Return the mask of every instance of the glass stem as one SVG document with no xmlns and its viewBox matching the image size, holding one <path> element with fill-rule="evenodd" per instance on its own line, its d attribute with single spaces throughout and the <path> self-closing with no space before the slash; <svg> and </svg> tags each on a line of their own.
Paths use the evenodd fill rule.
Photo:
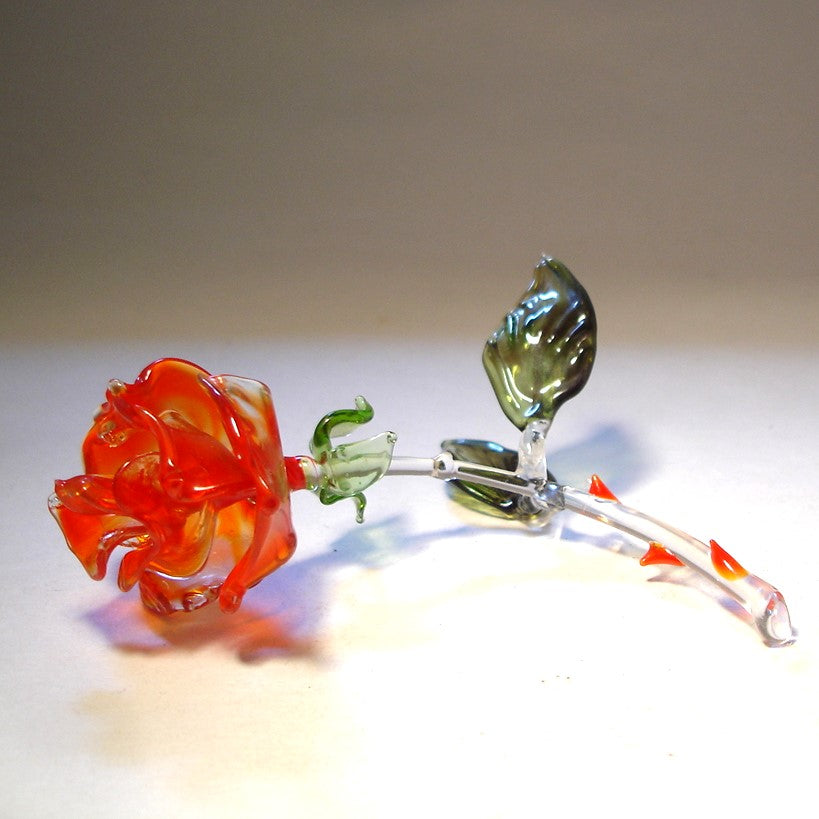
<svg viewBox="0 0 819 819">
<path fill-rule="evenodd" d="M 588 493 L 541 478 L 527 478 L 522 475 L 491 467 L 456 460 L 450 453 L 445 452 L 433 458 L 394 457 L 386 475 L 425 475 L 447 481 L 456 479 L 505 490 L 531 499 L 532 504 L 547 512 L 555 513 L 564 509 L 589 517 L 649 544 L 644 562 L 686 566 L 718 586 L 720 590 L 738 603 L 747 612 L 766 644 L 770 646 L 783 646 L 792 643 L 796 636 L 791 624 L 788 609 L 782 594 L 773 586 L 755 575 L 748 573 L 713 541 L 708 545 L 678 529 L 613 500 L 600 498 Z"/>
</svg>

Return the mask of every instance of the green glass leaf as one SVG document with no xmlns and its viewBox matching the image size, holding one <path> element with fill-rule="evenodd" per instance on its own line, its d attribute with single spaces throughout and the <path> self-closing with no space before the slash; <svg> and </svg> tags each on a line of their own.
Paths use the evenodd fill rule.
<svg viewBox="0 0 819 819">
<path fill-rule="evenodd" d="M 515 513 L 518 496 L 514 493 L 460 480 L 450 480 L 446 485 L 454 501 L 471 509 L 487 514 L 512 519 L 516 517 Z M 467 439 L 452 439 L 443 441 L 441 445 L 442 450 L 450 453 L 458 460 L 490 466 L 514 472 L 517 461 L 517 453 L 492 442 Z"/>
<path fill-rule="evenodd" d="M 507 314 L 502 325 L 485 343 L 483 362 L 496 396 L 505 414 L 520 429 L 524 429 L 529 421 L 536 419 L 551 421 L 559 407 L 583 388 L 591 372 L 596 351 L 596 320 L 591 300 L 583 287 L 564 264 L 545 255 L 536 267 L 533 280 L 516 307 Z"/>
<path fill-rule="evenodd" d="M 355 398 L 356 409 L 338 410 L 325 415 L 317 425 L 309 448 L 321 472 L 321 482 L 318 488 L 319 499 L 324 504 L 329 505 L 346 498 L 352 498 L 356 505 L 356 520 L 362 522 L 366 502 L 363 492 L 383 476 L 389 467 L 397 437 L 394 432 L 385 432 L 368 439 L 335 445 L 330 436 L 343 437 L 350 434 L 360 426 L 369 422 L 373 416 L 372 406 L 361 395 Z"/>
<path fill-rule="evenodd" d="M 456 479 L 447 482 L 446 486 L 453 500 L 474 511 L 502 518 L 529 521 L 538 516 L 520 507 L 520 495 L 513 492 Z M 441 447 L 443 451 L 448 452 L 457 460 L 504 470 L 510 472 L 515 472 L 517 466 L 518 456 L 517 452 L 490 441 L 467 439 L 449 439 L 442 442 Z M 554 480 L 550 472 L 549 479 Z"/>
</svg>

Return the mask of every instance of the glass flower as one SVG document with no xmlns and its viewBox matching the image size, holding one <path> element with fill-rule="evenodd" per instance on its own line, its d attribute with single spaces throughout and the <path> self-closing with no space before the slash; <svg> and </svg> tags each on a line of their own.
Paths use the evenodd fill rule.
<svg viewBox="0 0 819 819">
<path fill-rule="evenodd" d="M 473 509 L 542 528 L 557 514 L 567 510 L 596 520 L 648 545 L 639 563 L 685 568 L 715 584 L 721 594 L 739 604 L 769 646 L 789 645 L 796 639 L 784 597 L 774 586 L 746 570 L 714 540 L 706 543 L 621 503 L 595 474 L 586 492 L 559 483 L 547 466 L 547 435 L 557 410 L 584 387 L 593 366 L 596 347 L 596 317 L 587 292 L 564 264 L 544 255 L 529 287 L 485 344 L 483 363 L 502 410 L 521 433 L 517 451 L 487 441 L 463 438 L 446 440 L 436 458 L 392 457 L 397 435 L 387 431 L 363 440 L 337 442 L 373 419 L 373 407 L 360 395 L 354 407 L 327 413 L 319 422 L 309 444 L 310 456 L 284 457 L 269 389 L 259 381 L 227 375 L 213 376 L 191 362 L 164 358 L 145 368 L 133 384 L 112 381 L 82 448 L 86 474 L 57 482 L 49 503 L 70 547 L 93 579 L 103 578 L 112 552 L 119 546 L 128 549 L 119 566 L 118 584 L 125 592 L 138 583 L 145 606 L 159 614 L 194 610 L 217 599 L 224 612 L 236 611 L 247 590 L 290 558 L 297 544 L 290 517 L 290 491 L 309 488 L 324 505 L 352 498 L 361 523 L 366 503 L 363 492 L 385 476 L 430 476 L 449 483 L 455 500 Z"/>
<path fill-rule="evenodd" d="M 217 599 L 224 612 L 236 611 L 248 589 L 291 558 L 297 541 L 291 522 L 289 491 L 306 486 L 299 459 L 283 458 L 277 421 L 268 387 L 258 381 L 227 375 L 213 376 L 195 364 L 179 359 L 162 359 L 145 368 L 132 385 L 112 380 L 83 445 L 84 474 L 57 482 L 49 505 L 71 549 L 94 580 L 104 578 L 111 553 L 119 546 L 128 549 L 119 566 L 118 585 L 125 592 L 138 583 L 144 605 L 159 614 L 194 610 Z"/>
</svg>

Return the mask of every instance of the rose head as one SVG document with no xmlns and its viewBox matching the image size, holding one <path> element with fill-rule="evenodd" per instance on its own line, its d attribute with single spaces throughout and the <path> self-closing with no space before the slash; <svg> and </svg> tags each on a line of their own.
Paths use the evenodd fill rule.
<svg viewBox="0 0 819 819">
<path fill-rule="evenodd" d="M 143 370 L 133 384 L 112 381 L 83 444 L 84 475 L 57 481 L 49 505 L 70 547 L 93 579 L 104 577 L 110 555 L 118 545 L 128 549 L 119 566 L 118 583 L 123 592 L 138 583 L 145 606 L 159 613 L 197 609 L 217 598 L 223 611 L 236 611 L 248 589 L 291 557 L 296 541 L 290 517 L 289 491 L 305 487 L 300 471 L 283 457 L 276 418 L 269 389 L 258 381 L 226 375 L 213 376 L 191 362 L 163 358 Z"/>
</svg>

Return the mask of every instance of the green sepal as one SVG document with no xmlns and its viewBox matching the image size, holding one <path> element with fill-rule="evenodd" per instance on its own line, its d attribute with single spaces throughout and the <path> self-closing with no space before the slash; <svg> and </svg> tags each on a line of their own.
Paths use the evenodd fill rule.
<svg viewBox="0 0 819 819">
<path fill-rule="evenodd" d="M 343 437 L 355 431 L 360 426 L 372 420 L 374 414 L 372 406 L 361 395 L 355 398 L 355 409 L 342 409 L 327 414 L 318 422 L 310 443 L 310 451 L 318 466 L 321 476 L 317 490 L 320 501 L 327 506 L 345 498 L 353 499 L 356 506 L 356 521 L 362 523 L 366 501 L 363 492 L 383 476 L 389 467 L 397 435 L 393 432 L 384 432 L 371 438 L 334 446 L 332 436 Z"/>
</svg>

